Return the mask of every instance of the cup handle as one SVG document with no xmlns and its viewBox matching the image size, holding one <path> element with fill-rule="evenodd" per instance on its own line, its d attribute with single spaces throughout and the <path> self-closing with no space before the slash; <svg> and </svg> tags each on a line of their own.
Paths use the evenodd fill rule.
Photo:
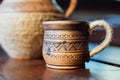
<svg viewBox="0 0 120 80">
<path fill-rule="evenodd" d="M 94 21 L 90 23 L 90 34 L 93 30 L 94 29 L 99 26 L 104 28 L 106 32 L 106 36 L 104 40 L 103 39 L 102 44 L 101 42 L 98 46 L 91 50 L 89 54 L 90 54 L 90 58 L 91 57 L 95 55 L 104 49 L 108 46 L 112 39 L 112 37 L 113 31 L 111 27 L 108 23 L 103 20 L 96 20 L 98 21 Z"/>
<path fill-rule="evenodd" d="M 65 17 L 67 18 L 72 14 L 75 9 L 77 5 L 78 0 L 70 0 L 70 3 L 68 8 L 65 13 Z M 56 0 L 52 0 L 53 3 L 59 11 L 63 13 L 64 12 L 58 4 Z"/>
</svg>

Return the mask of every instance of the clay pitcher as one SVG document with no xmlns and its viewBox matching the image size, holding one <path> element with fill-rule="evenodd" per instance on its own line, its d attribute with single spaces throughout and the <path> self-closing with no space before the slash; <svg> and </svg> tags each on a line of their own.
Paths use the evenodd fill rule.
<svg viewBox="0 0 120 80">
<path fill-rule="evenodd" d="M 60 13 L 62 12 L 62 10 L 57 3 L 56 0 L 4 0 L 1 2 L 0 11 L 0 43 L 2 47 L 7 53 L 11 58 L 20 59 L 33 59 L 41 57 L 42 49 L 43 31 L 41 22 L 48 20 L 58 20 L 68 18 L 74 10 L 77 2 L 77 0 L 70 0 L 70 4 L 68 8 L 68 9 L 64 15 Z"/>
</svg>

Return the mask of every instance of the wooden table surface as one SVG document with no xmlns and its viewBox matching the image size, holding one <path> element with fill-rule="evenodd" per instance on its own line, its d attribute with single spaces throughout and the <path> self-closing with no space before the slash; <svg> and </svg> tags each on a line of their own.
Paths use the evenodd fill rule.
<svg viewBox="0 0 120 80">
<path fill-rule="evenodd" d="M 98 62 L 91 60 L 87 63 L 86 64 L 85 68 L 70 70 L 59 70 L 47 68 L 45 65 L 45 63 L 43 59 L 29 60 L 31 61 L 27 60 L 19 60 L 11 59 L 7 57 L 5 52 L 2 50 L 0 50 L 0 80 L 120 80 L 120 67 L 118 66 L 111 65 L 103 63 Z"/>
</svg>

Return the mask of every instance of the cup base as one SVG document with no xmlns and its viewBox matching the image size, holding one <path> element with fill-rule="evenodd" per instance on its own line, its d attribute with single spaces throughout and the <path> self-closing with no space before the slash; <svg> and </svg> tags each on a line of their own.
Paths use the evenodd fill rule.
<svg viewBox="0 0 120 80">
<path fill-rule="evenodd" d="M 47 67 L 57 69 L 74 69 L 85 68 L 85 64 L 78 65 L 70 66 L 58 66 L 54 65 L 46 64 Z"/>
</svg>

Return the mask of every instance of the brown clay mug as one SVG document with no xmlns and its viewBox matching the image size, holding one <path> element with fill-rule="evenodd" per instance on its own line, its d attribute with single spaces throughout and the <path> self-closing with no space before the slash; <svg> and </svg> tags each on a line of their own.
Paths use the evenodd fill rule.
<svg viewBox="0 0 120 80">
<path fill-rule="evenodd" d="M 80 21 L 68 20 L 66 21 L 47 21 L 43 22 L 44 30 L 44 34 L 43 51 L 43 56 L 45 61 L 47 65 L 47 67 L 59 69 L 72 69 L 79 68 L 83 67 L 85 62 L 88 61 L 89 61 L 90 57 L 91 57 L 98 53 L 107 47 L 110 42 L 112 38 L 112 35 L 113 31 L 109 24 L 106 22 L 102 20 L 99 20 L 91 22 L 90 23 L 85 21 Z M 92 50 L 89 51 L 88 43 L 90 34 L 93 30 L 94 29 L 99 26 L 104 28 L 106 32 L 106 35 L 105 39 L 102 43 Z"/>
</svg>

